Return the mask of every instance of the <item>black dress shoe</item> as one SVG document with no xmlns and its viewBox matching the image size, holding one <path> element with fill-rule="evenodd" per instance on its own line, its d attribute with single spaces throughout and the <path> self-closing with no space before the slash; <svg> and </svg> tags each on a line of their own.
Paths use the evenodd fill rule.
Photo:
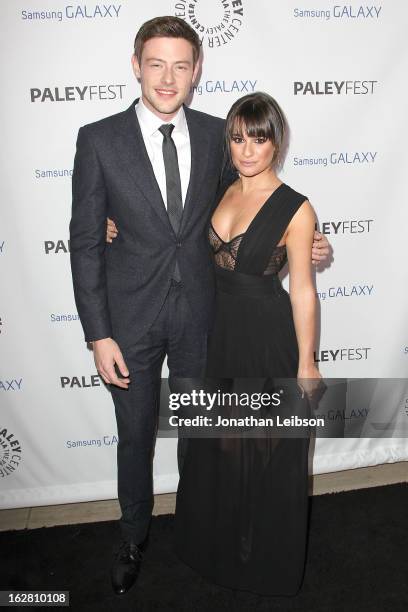
<svg viewBox="0 0 408 612">
<path fill-rule="evenodd" d="M 142 553 L 139 547 L 131 541 L 123 540 L 120 544 L 119 549 L 115 556 L 111 569 L 111 581 L 114 592 L 118 595 L 125 594 L 134 584 L 139 574 L 142 558 Z"/>
</svg>

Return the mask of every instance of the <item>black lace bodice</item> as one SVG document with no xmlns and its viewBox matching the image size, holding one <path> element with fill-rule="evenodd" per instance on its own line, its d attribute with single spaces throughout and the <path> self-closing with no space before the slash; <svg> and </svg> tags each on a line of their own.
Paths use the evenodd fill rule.
<svg viewBox="0 0 408 612">
<path fill-rule="evenodd" d="M 239 248 L 245 233 L 240 234 L 236 236 L 231 240 L 227 242 L 223 241 L 210 223 L 209 232 L 209 241 L 214 254 L 215 261 L 217 265 L 225 269 L 234 270 Z M 274 247 L 275 248 L 263 273 L 265 275 L 277 274 L 286 263 L 287 258 L 286 245 Z"/>
</svg>

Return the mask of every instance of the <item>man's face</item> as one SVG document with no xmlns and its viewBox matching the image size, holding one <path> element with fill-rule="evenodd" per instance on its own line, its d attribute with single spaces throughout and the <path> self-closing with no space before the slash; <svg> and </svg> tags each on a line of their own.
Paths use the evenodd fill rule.
<svg viewBox="0 0 408 612">
<path fill-rule="evenodd" d="M 187 40 L 180 38 L 157 37 L 149 40 L 144 44 L 140 64 L 135 56 L 131 57 L 134 73 L 141 83 L 143 101 L 150 110 L 165 121 L 169 121 L 176 113 L 187 97 L 198 72 L 198 61 L 194 68 L 193 61 L 193 47 Z"/>
</svg>

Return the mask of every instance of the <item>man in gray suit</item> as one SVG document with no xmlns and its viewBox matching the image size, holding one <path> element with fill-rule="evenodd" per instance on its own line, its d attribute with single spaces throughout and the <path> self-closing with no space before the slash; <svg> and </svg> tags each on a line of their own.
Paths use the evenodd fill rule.
<svg viewBox="0 0 408 612">
<path fill-rule="evenodd" d="M 158 17 L 143 24 L 136 37 L 132 61 L 134 72 L 141 84 L 142 96 L 125 111 L 79 129 L 74 167 L 72 218 L 70 226 L 71 260 L 75 297 L 86 341 L 92 343 L 96 367 L 105 382 L 111 386 L 118 428 L 118 495 L 122 513 L 120 521 L 122 541 L 111 570 L 112 585 L 117 594 L 125 593 L 134 583 L 139 572 L 142 555 L 141 548 L 147 536 L 153 504 L 152 464 L 160 389 L 161 367 L 167 354 L 170 387 L 173 379 L 198 377 L 202 374 L 205 362 L 207 337 L 213 314 L 214 286 L 212 267 L 205 229 L 216 194 L 223 160 L 223 120 L 188 108 L 184 104 L 199 70 L 200 43 L 197 34 L 182 20 L 175 17 Z M 107 215 L 120 227 L 120 234 L 107 249 L 105 240 Z M 315 259 L 324 258 L 328 252 L 326 240 L 319 236 L 320 248 L 315 249 Z"/>
</svg>

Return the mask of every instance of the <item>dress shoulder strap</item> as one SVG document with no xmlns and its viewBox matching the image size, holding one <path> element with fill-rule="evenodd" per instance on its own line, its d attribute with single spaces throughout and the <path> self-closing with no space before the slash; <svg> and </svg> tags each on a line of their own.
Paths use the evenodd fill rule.
<svg viewBox="0 0 408 612">
<path fill-rule="evenodd" d="M 300 207 L 308 198 L 285 184 L 282 184 L 271 196 L 265 204 L 244 236 L 238 254 L 236 269 L 245 273 L 262 274 L 266 267 L 274 250 L 284 234 L 292 218 Z"/>
</svg>

